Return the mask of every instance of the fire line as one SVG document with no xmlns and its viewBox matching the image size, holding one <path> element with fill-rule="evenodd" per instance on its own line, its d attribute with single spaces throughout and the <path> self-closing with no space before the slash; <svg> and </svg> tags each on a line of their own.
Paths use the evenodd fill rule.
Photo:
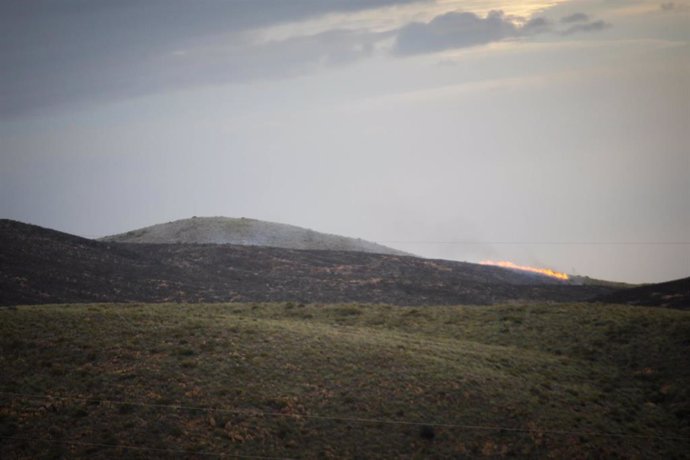
<svg viewBox="0 0 690 460">
<path fill-rule="evenodd" d="M 511 269 L 531 272 L 551 277 L 562 280 L 569 280 L 569 275 L 565 273 L 555 271 L 551 269 L 545 268 L 540 268 L 520 265 L 507 261 L 494 261 L 486 260 L 479 263 L 482 265 L 496 266 Z"/>
</svg>

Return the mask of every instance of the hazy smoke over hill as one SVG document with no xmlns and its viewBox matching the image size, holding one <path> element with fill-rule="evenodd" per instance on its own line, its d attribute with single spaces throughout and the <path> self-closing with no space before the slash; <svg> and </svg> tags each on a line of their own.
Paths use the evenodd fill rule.
<svg viewBox="0 0 690 460">
<path fill-rule="evenodd" d="M 408 253 L 364 240 L 322 233 L 296 226 L 244 218 L 216 217 L 193 217 L 193 218 L 155 225 L 117 235 L 102 238 L 103 241 L 162 244 L 169 243 L 206 244 L 225 244 L 275 247 L 293 249 L 350 251 L 398 255 L 409 255 Z"/>
</svg>

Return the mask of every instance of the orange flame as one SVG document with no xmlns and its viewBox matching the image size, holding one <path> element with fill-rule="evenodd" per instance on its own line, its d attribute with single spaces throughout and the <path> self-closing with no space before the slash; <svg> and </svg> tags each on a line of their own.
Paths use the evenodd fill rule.
<svg viewBox="0 0 690 460">
<path fill-rule="evenodd" d="M 547 276 L 555 278 L 562 280 L 569 280 L 569 275 L 565 273 L 559 272 L 546 268 L 539 268 L 527 266 L 519 265 L 513 263 L 508 261 L 494 261 L 486 260 L 479 263 L 482 265 L 496 266 L 511 269 L 526 271 L 536 273 Z"/>
</svg>

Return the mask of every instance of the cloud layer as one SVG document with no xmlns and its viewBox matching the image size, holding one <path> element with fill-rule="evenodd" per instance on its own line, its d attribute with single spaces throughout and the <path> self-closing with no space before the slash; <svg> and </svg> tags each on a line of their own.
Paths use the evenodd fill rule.
<svg viewBox="0 0 690 460">
<path fill-rule="evenodd" d="M 228 2 L 200 0 L 191 8 L 184 0 L 152 0 L 143 4 L 134 0 L 81 2 L 77 0 L 28 2 L 12 0 L 0 4 L 0 61 L 2 68 L 0 91 L 0 118 L 9 118 L 56 106 L 100 103 L 182 88 L 298 75 L 322 67 L 342 64 L 370 56 L 378 44 L 392 40 L 393 55 L 404 56 L 474 46 L 550 32 L 566 35 L 605 29 L 609 25 L 602 21 L 588 22 L 590 17 L 580 12 L 561 19 L 567 29 L 559 31 L 546 19 L 539 17 L 528 19 L 509 16 L 500 11 L 491 11 L 485 17 L 469 12 L 451 12 L 437 16 L 427 23 L 415 22 L 387 32 L 370 32 L 364 24 L 359 30 L 331 30 L 311 35 L 294 35 L 282 40 L 259 42 L 252 38 L 252 31 L 263 27 L 303 20 L 328 14 L 369 10 L 397 4 L 432 0 L 318 0 L 264 1 L 259 9 L 254 2 Z"/>
<path fill-rule="evenodd" d="M 519 35 L 520 29 L 500 11 L 491 11 L 484 19 L 470 12 L 454 13 L 448 13 L 437 17 L 427 23 L 416 22 L 403 27 L 398 34 L 394 48 L 395 53 L 405 55 L 432 52 L 448 49 L 481 45 L 501 40 Z"/>
<path fill-rule="evenodd" d="M 584 32 L 595 32 L 604 30 L 612 26 L 610 24 L 602 20 L 597 20 L 580 24 L 576 24 L 572 26 L 561 32 L 564 35 L 570 35 L 575 33 Z"/>
<path fill-rule="evenodd" d="M 259 7 L 255 2 L 199 0 L 192 6 L 185 0 L 151 0 L 144 3 L 133 0 L 116 1 L 42 0 L 33 1 L 9 0 L 0 3 L 0 63 L 3 69 L 0 75 L 0 117 L 20 115 L 41 108 L 72 103 L 96 102 L 135 96 L 192 84 L 204 84 L 214 80 L 232 81 L 263 68 L 284 76 L 286 61 L 280 53 L 301 57 L 310 49 L 309 61 L 344 58 L 349 38 L 335 31 L 322 37 L 313 37 L 314 43 L 308 38 L 285 43 L 274 43 L 274 49 L 269 52 L 264 45 L 256 48 L 246 40 L 245 34 L 253 29 L 340 12 L 352 12 L 426 0 L 264 0 Z M 198 55 L 186 59 L 168 59 L 171 54 L 183 55 L 185 50 L 198 50 Z M 277 58 L 276 63 L 260 62 L 258 56 Z M 295 62 L 290 68 L 302 67 L 305 62 Z M 201 57 L 205 52 L 209 59 L 202 64 Z M 182 65 L 185 61 L 191 66 L 186 70 Z M 323 51 L 330 44 L 332 52 Z M 210 48 L 226 52 L 209 52 Z"/>
<path fill-rule="evenodd" d="M 561 18 L 560 22 L 566 24 L 574 23 L 579 22 L 585 22 L 589 21 L 589 16 L 583 13 L 575 13 Z"/>
<path fill-rule="evenodd" d="M 562 18 L 560 22 L 564 24 L 572 24 L 564 30 L 557 29 L 547 19 L 540 17 L 534 17 L 526 21 L 522 18 L 508 16 L 501 11 L 491 11 L 483 18 L 473 13 L 465 12 L 451 12 L 437 17 L 427 23 L 416 22 L 403 27 L 397 36 L 394 48 L 395 53 L 402 55 L 408 55 L 442 51 L 447 49 L 468 47 L 482 45 L 507 39 L 513 39 L 546 32 L 552 32 L 563 35 L 568 35 L 580 32 L 589 32 L 600 31 L 611 26 L 602 20 L 590 21 L 589 16 L 583 13 L 575 13 Z"/>
</svg>

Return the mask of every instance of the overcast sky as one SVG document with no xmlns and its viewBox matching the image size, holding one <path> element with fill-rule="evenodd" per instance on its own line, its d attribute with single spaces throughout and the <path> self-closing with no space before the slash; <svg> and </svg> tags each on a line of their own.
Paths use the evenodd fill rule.
<svg viewBox="0 0 690 460">
<path fill-rule="evenodd" d="M 190 216 L 246 216 L 372 240 L 424 256 L 472 261 L 505 260 L 601 278 L 634 282 L 662 281 L 690 275 L 690 1 L 582 0 L 479 1 L 475 0 L 283 0 L 242 1 L 185 0 L 0 0 L 0 216 L 87 236 L 100 236 Z"/>
</svg>

